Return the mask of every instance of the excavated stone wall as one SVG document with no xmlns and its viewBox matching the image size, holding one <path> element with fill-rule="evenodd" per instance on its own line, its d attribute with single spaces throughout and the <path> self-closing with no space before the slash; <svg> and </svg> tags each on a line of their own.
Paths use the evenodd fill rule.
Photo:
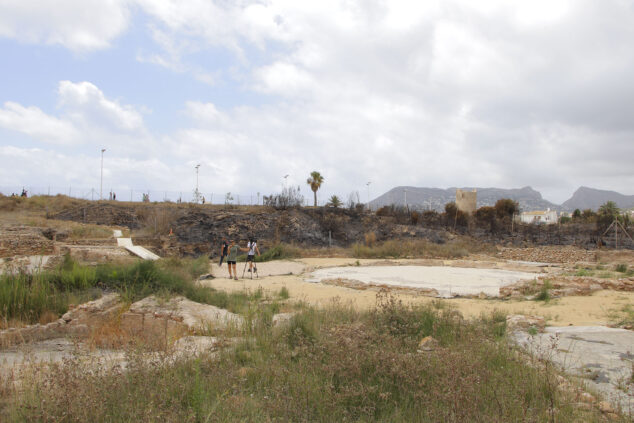
<svg viewBox="0 0 634 423">
<path fill-rule="evenodd" d="M 39 228 L 26 227 L 22 226 L 6 227 L 1 228 L 0 245 L 0 257 L 26 256 L 35 255 L 45 255 L 52 254 L 55 249 L 55 243 L 44 236 Z"/>
</svg>

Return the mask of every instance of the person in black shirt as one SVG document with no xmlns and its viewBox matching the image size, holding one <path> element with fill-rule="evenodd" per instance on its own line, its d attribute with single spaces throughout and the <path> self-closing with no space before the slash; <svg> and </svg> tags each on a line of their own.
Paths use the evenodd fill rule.
<svg viewBox="0 0 634 423">
<path fill-rule="evenodd" d="M 221 250 L 221 254 L 220 259 L 219 266 L 221 266 L 224 259 L 228 254 L 229 243 L 228 242 L 226 238 L 227 237 L 224 237 L 222 243 Z"/>
</svg>

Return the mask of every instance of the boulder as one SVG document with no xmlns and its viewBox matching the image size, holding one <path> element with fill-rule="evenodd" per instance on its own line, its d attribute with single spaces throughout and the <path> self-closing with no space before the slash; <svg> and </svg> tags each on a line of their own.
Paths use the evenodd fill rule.
<svg viewBox="0 0 634 423">
<path fill-rule="evenodd" d="M 153 295 L 131 305 L 128 311 L 121 315 L 121 328 L 131 334 L 158 337 L 166 339 L 175 339 L 187 333 L 196 333 L 227 329 L 231 327 L 239 327 L 245 322 L 241 316 L 211 305 L 197 303 L 180 296 L 163 301 Z"/>
<path fill-rule="evenodd" d="M 508 331 L 521 330 L 528 330 L 532 328 L 540 332 L 543 332 L 545 327 L 545 319 L 540 316 L 510 315 L 506 317 L 506 323 Z"/>
<path fill-rule="evenodd" d="M 429 336 L 422 338 L 419 343 L 417 351 L 420 353 L 432 351 L 438 348 L 439 344 L 437 340 L 430 336 Z"/>
</svg>

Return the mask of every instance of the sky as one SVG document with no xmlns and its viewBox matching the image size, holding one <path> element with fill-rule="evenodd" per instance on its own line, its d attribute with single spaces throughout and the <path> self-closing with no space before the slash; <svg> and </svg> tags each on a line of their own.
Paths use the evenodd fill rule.
<svg viewBox="0 0 634 423">
<path fill-rule="evenodd" d="M 314 169 L 325 177 L 319 196 L 321 203 L 334 194 L 345 200 L 356 191 L 363 202 L 399 185 L 442 188 L 468 186 L 511 188 L 531 186 L 555 204 L 567 200 L 580 185 L 634 195 L 634 0 L 478 0 L 409 1 L 393 0 L 321 0 L 317 2 L 290 0 L 0 0 L 0 192 L 29 186 L 35 194 L 45 188 L 93 197 L 101 186 L 101 149 L 103 153 L 103 191 L 117 190 L 120 197 L 143 191 L 191 194 L 196 186 L 195 166 L 199 163 L 199 190 L 218 203 L 229 192 L 249 197 L 279 193 L 284 186 L 298 186 L 308 201 L 313 197 L 306 180 Z"/>
</svg>

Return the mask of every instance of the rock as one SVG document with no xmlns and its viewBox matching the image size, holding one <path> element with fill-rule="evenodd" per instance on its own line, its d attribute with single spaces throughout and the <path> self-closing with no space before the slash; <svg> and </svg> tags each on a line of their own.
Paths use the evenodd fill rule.
<svg viewBox="0 0 634 423">
<path fill-rule="evenodd" d="M 430 336 L 427 336 L 420 341 L 417 350 L 419 353 L 432 351 L 438 348 L 439 344 L 437 340 Z"/>
<path fill-rule="evenodd" d="M 207 336 L 186 336 L 177 340 L 174 344 L 174 351 L 192 354 L 198 354 L 206 352 L 211 352 L 217 350 L 219 343 L 218 338 Z"/>
<path fill-rule="evenodd" d="M 596 402 L 596 398 L 592 395 L 586 392 L 583 392 L 579 394 L 579 397 L 580 401 L 585 403 L 592 404 Z"/>
<path fill-rule="evenodd" d="M 544 317 L 538 316 L 514 315 L 509 315 L 506 319 L 507 329 L 511 331 L 516 330 L 527 330 L 533 328 L 540 332 L 544 332 L 545 322 Z"/>
<path fill-rule="evenodd" d="M 291 322 L 290 321 L 295 314 L 296 313 L 278 313 L 273 316 L 272 320 L 272 324 L 275 328 L 275 326 L 280 326 L 287 325 Z"/>
<path fill-rule="evenodd" d="M 148 336 L 172 339 L 177 338 L 186 333 L 205 332 L 216 330 L 224 330 L 230 327 L 239 327 L 245 322 L 241 316 L 211 305 L 202 304 L 191 301 L 183 297 L 175 297 L 165 302 L 160 301 L 153 295 L 131 305 L 128 311 L 122 314 L 121 319 L 122 328 L 131 333 L 143 334 Z"/>
<path fill-rule="evenodd" d="M 610 403 L 609 403 L 606 401 L 600 401 L 597 406 L 599 410 L 603 413 L 614 413 L 614 410 Z"/>
</svg>

